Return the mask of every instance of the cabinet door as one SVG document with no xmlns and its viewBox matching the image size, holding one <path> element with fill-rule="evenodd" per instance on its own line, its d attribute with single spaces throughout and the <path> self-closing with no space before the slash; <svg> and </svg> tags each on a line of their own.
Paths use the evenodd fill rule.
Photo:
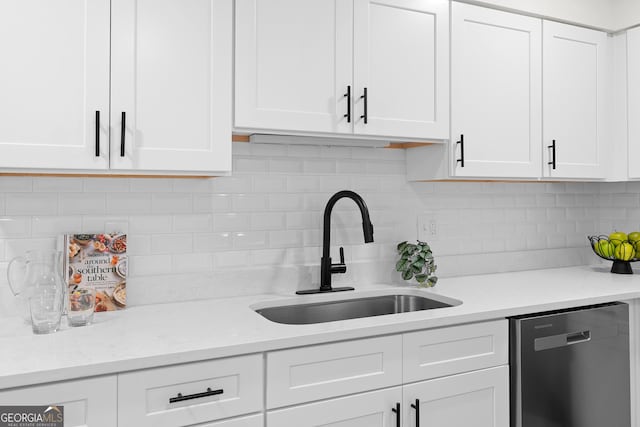
<svg viewBox="0 0 640 427">
<path fill-rule="evenodd" d="M 231 166 L 231 110 L 233 1 L 229 0 L 112 0 L 112 31 L 111 134 L 111 168 L 119 170 L 187 171 L 229 171 Z"/>
<path fill-rule="evenodd" d="M 640 178 L 640 146 L 640 27 L 627 30 L 627 74 L 628 94 L 627 98 L 628 114 L 628 169 L 630 178 Z"/>
<path fill-rule="evenodd" d="M 442 0 L 355 0 L 354 19 L 354 33 L 355 133 L 360 134 L 398 137 L 447 139 L 449 134 L 449 1 Z M 367 94 L 365 101 L 364 95 L 365 89 Z"/>
<path fill-rule="evenodd" d="M 457 375 L 450 376 L 405 386 L 403 392 L 404 414 L 404 426 L 467 427 L 509 427 L 509 376 L 508 365 L 494 368 Z M 415 404 L 418 399 L 419 415 L 419 424 L 416 423 L 416 410 L 409 405 Z"/>
<path fill-rule="evenodd" d="M 236 0 L 235 128 L 243 128 L 314 132 L 351 133 L 352 125 L 346 116 L 349 107 L 347 93 L 348 86 L 352 85 L 353 5 L 352 0 Z"/>
<path fill-rule="evenodd" d="M 452 175 L 459 176 L 535 178 L 541 176 L 542 89 L 541 85 L 542 67 L 542 54 L 541 47 L 542 27 L 539 19 L 453 2 L 452 7 L 452 145 Z"/>
<path fill-rule="evenodd" d="M 567 178 L 604 178 L 604 144 L 607 133 L 606 111 L 607 79 L 607 64 L 608 58 L 606 33 L 554 22 L 545 21 L 543 38 L 544 64 L 543 76 L 544 146 L 544 176 Z M 555 170 L 553 163 L 555 141 Z"/>
<path fill-rule="evenodd" d="M 48 405 L 63 406 L 65 427 L 112 427 L 117 425 L 117 384 L 115 376 L 107 376 L 17 388 L 0 392 L 0 405 Z"/>
<path fill-rule="evenodd" d="M 84 1 L 80 0 L 5 0 L 0 3 L 0 51 L 3 55 L 0 70 L 0 168 L 33 168 L 104 169 L 108 167 L 109 83 L 109 0 Z M 96 111 L 101 115 L 97 131 Z M 102 145 L 97 147 L 97 137 Z"/>
<path fill-rule="evenodd" d="M 399 387 L 387 389 L 344 397 L 311 404 L 297 406 L 292 408 L 267 412 L 267 427 L 319 427 L 323 426 L 342 427 L 401 427 L 397 423 L 397 414 L 392 411 L 401 400 L 403 390 Z"/>
</svg>

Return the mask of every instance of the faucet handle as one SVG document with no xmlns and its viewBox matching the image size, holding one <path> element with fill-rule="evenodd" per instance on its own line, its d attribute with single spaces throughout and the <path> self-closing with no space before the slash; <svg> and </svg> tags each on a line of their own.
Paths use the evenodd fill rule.
<svg viewBox="0 0 640 427">
<path fill-rule="evenodd" d="M 346 273 L 347 269 L 345 264 L 344 255 L 344 251 L 343 247 L 340 247 L 340 263 L 336 264 L 331 264 L 330 269 L 331 274 L 335 273 Z"/>
</svg>

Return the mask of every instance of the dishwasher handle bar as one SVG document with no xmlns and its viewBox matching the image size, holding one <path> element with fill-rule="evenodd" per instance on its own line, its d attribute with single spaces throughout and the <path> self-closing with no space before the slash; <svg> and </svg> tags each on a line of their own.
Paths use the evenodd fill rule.
<svg viewBox="0 0 640 427">
<path fill-rule="evenodd" d="M 588 330 L 576 332 L 560 334 L 538 338 L 534 339 L 534 347 L 535 351 L 540 351 L 587 342 L 591 340 L 591 332 Z"/>
</svg>

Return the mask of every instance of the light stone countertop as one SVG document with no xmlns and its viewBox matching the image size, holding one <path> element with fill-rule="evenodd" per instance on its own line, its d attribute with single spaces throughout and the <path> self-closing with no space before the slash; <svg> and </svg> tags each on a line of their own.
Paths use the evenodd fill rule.
<svg viewBox="0 0 640 427">
<path fill-rule="evenodd" d="M 604 267 L 583 266 L 577 267 L 449 278 L 441 279 L 434 289 L 395 288 L 384 285 L 363 286 L 353 292 L 309 296 L 263 295 L 132 307 L 122 311 L 97 314 L 95 323 L 87 327 L 67 328 L 50 335 L 33 335 L 30 327 L 19 318 L 2 319 L 0 326 L 0 389 L 160 366 L 300 346 L 501 318 L 509 316 L 636 298 L 640 298 L 640 275 L 613 275 Z M 351 298 L 372 295 L 391 289 L 411 290 L 438 299 L 452 298 L 462 301 L 461 305 L 446 308 L 309 325 L 283 325 L 266 320 L 250 308 L 283 302 L 309 302 L 337 298 Z"/>
</svg>

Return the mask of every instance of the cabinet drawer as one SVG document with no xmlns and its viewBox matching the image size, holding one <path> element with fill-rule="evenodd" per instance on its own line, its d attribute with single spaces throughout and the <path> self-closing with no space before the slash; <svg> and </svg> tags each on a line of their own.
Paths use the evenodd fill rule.
<svg viewBox="0 0 640 427">
<path fill-rule="evenodd" d="M 395 387 L 386 389 L 349 396 L 273 411 L 267 412 L 267 427 L 308 427 L 329 426 L 352 427 L 387 427 L 396 426 L 396 414 L 392 411 L 398 403 L 402 403 L 402 387 Z"/>
<path fill-rule="evenodd" d="M 405 383 L 444 376 L 508 363 L 508 323 L 506 319 L 409 333 L 403 334 L 403 349 L 404 353 L 403 370 L 403 379 Z"/>
<path fill-rule="evenodd" d="M 200 424 L 196 427 L 264 427 L 264 418 L 262 414 L 245 417 L 237 418 L 233 418 L 233 419 L 204 424 Z"/>
<path fill-rule="evenodd" d="M 0 392 L 0 405 L 55 405 L 64 407 L 64 426 L 69 427 L 79 427 L 83 426 L 100 427 L 113 427 L 117 422 L 117 386 L 116 375 L 99 377 L 17 388 Z"/>
<path fill-rule="evenodd" d="M 263 382 L 262 359 L 260 354 L 144 370 L 118 375 L 118 427 L 133 426 L 137 427 L 148 426 L 152 427 L 188 425 L 255 412 L 262 410 Z M 189 399 L 175 401 L 179 394 Z"/>
<path fill-rule="evenodd" d="M 401 364 L 402 360 L 402 337 L 398 335 L 322 345 L 272 352 L 267 354 L 267 407 L 271 408 L 337 396 L 399 384 L 402 380 Z"/>
</svg>

